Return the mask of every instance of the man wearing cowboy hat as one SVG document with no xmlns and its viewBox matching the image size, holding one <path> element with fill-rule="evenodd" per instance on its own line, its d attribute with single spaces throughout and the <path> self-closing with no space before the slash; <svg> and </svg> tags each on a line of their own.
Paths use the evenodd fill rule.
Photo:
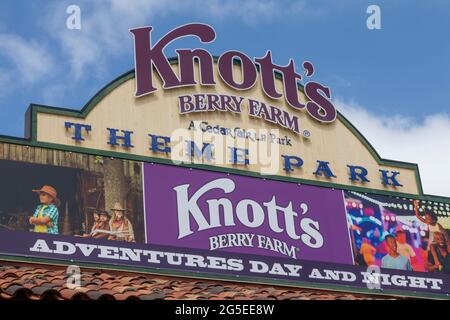
<svg viewBox="0 0 450 320">
<path fill-rule="evenodd" d="M 100 210 L 98 213 L 99 217 L 95 224 L 93 226 L 91 232 L 88 236 L 93 238 L 100 239 L 108 238 L 110 229 L 109 221 L 110 219 L 110 213 L 104 210 Z M 108 231 L 106 232 L 101 232 L 103 231 Z"/>
<path fill-rule="evenodd" d="M 102 238 L 106 238 L 110 235 L 109 219 L 110 213 L 104 210 L 98 210 L 96 209 L 92 211 L 92 213 L 94 222 L 92 227 L 90 233 L 83 233 L 82 237 Z"/>
<path fill-rule="evenodd" d="M 135 242 L 133 228 L 131 223 L 129 219 L 124 216 L 126 211 L 119 202 L 116 202 L 114 206 L 111 210 L 112 210 L 112 217 L 110 221 L 110 226 L 111 234 L 108 239 L 110 240 L 114 240 L 131 242 Z"/>
<path fill-rule="evenodd" d="M 57 206 L 60 206 L 60 201 L 57 197 L 57 191 L 53 187 L 48 185 L 44 185 L 40 190 L 31 190 L 39 194 L 40 203 L 37 207 L 33 216 L 29 218 L 29 223 L 34 225 L 34 232 L 58 234 L 58 218 L 59 214 Z"/>
</svg>

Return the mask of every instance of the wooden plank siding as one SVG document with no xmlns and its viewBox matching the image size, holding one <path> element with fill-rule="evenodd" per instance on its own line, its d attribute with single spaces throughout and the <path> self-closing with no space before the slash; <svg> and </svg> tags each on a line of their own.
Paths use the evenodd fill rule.
<svg viewBox="0 0 450 320">
<path fill-rule="evenodd" d="M 17 161 L 38 164 L 72 168 L 84 170 L 94 173 L 103 173 L 102 157 L 65 151 L 19 145 L 4 143 L 0 142 L 0 160 L 4 160 Z M 127 160 L 119 160 L 123 162 L 125 176 L 130 177 L 133 184 L 137 187 L 141 185 L 141 173 L 140 164 L 136 162 Z M 136 168 L 137 163 L 139 168 L 137 171 Z"/>
</svg>

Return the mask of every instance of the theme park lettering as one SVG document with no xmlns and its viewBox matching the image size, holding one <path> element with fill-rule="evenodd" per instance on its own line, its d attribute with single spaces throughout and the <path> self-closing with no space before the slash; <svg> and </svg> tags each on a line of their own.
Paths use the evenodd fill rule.
<svg viewBox="0 0 450 320">
<path fill-rule="evenodd" d="M 106 128 L 109 134 L 108 140 L 106 143 L 115 148 L 122 148 L 126 150 L 131 150 L 134 146 L 132 140 L 134 131 L 114 128 Z M 171 137 L 152 134 L 148 134 L 149 142 L 149 150 L 155 154 L 160 153 L 169 154 L 172 152 L 171 143 Z M 213 161 L 213 144 L 205 143 L 200 147 L 193 141 L 186 141 L 188 146 L 189 154 L 192 158 L 200 158 L 206 161 Z M 93 127 L 89 124 L 68 122 L 65 122 L 65 128 L 73 131 L 72 139 L 79 143 L 83 143 L 86 135 L 93 131 Z M 368 178 L 369 171 L 362 165 L 347 164 L 349 179 L 355 183 L 366 183 L 371 181 Z M 249 149 L 234 147 L 228 147 L 230 158 L 230 163 L 234 165 L 239 165 L 246 166 L 250 164 L 249 157 Z M 287 174 L 302 168 L 304 161 L 300 156 L 281 154 L 283 169 Z M 386 186 L 399 187 L 404 187 L 399 181 L 400 172 L 382 169 L 379 169 L 380 177 L 382 184 Z M 321 160 L 317 160 L 317 169 L 312 173 L 317 177 L 323 177 L 330 180 L 337 178 L 333 172 L 332 167 L 328 161 Z M 284 140 L 283 144 L 287 144 L 288 140 Z"/>
<path fill-rule="evenodd" d="M 295 62 L 291 59 L 286 66 L 277 65 L 272 60 L 272 52 L 268 50 L 264 56 L 253 60 L 240 51 L 226 51 L 217 60 L 217 70 L 220 77 L 225 84 L 236 90 L 243 91 L 251 89 L 255 84 L 258 78 L 258 68 L 260 82 L 265 95 L 272 99 L 279 99 L 284 96 L 276 87 L 275 74 L 280 75 L 283 83 L 285 101 L 296 110 L 305 109 L 312 118 L 324 123 L 330 123 L 335 121 L 337 113 L 331 99 L 331 92 L 329 88 L 319 83 L 312 81 L 307 82 L 304 86 L 304 92 L 309 101 L 301 102 L 299 98 L 298 82 L 312 76 L 314 72 L 314 66 L 308 61 L 303 62 L 304 76 L 296 71 Z M 169 89 L 182 87 L 193 86 L 197 84 L 194 74 L 195 61 L 198 61 L 201 86 L 212 86 L 216 85 L 214 69 L 214 57 L 206 50 L 201 48 L 189 49 L 177 49 L 178 61 L 178 76 L 173 70 L 169 60 L 163 51 L 172 42 L 178 39 L 189 36 L 195 36 L 203 43 L 212 43 L 216 37 L 216 31 L 210 26 L 205 24 L 193 23 L 177 27 L 162 37 L 156 44 L 152 45 L 151 36 L 153 27 L 142 27 L 129 30 L 134 36 L 135 56 L 136 93 L 137 98 L 154 92 L 158 89 L 154 85 L 153 71 L 156 71 L 162 80 L 164 89 Z M 238 81 L 234 79 L 233 68 L 235 61 L 239 62 L 242 73 L 242 79 Z"/>
</svg>

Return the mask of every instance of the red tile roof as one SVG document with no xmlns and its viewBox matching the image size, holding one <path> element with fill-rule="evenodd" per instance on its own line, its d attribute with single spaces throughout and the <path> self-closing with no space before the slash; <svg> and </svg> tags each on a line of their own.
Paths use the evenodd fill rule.
<svg viewBox="0 0 450 320">
<path fill-rule="evenodd" d="M 75 289 L 68 288 L 66 284 L 67 277 L 66 270 L 61 267 L 51 266 L 38 267 L 29 265 L 15 265 L 10 262 L 0 263 L 0 299 L 26 299 L 37 300 L 48 299 L 67 300 L 82 299 L 97 300 L 110 299 L 114 300 L 137 299 L 161 299 L 172 300 L 177 299 L 198 300 L 202 299 L 217 300 L 231 299 L 235 300 L 252 299 L 285 299 L 314 300 L 325 299 L 329 300 L 344 299 L 356 300 L 377 299 L 386 299 L 386 297 L 328 291 L 264 285 L 249 284 L 209 280 L 204 280 L 135 273 L 128 273 L 112 271 L 104 272 L 100 270 L 82 270 L 81 282 L 82 287 Z"/>
</svg>

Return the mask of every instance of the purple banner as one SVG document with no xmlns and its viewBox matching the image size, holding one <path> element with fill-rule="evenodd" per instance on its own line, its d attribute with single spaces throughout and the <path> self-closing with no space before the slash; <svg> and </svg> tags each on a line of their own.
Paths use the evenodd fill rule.
<svg viewBox="0 0 450 320">
<path fill-rule="evenodd" d="M 158 270 L 192 272 L 197 276 L 202 274 L 219 276 L 224 279 L 231 277 L 248 277 L 249 281 L 260 279 L 264 281 L 275 280 L 287 281 L 292 285 L 326 285 L 346 291 L 349 287 L 363 289 L 368 293 L 408 293 L 436 294 L 445 298 L 450 292 L 450 275 L 438 273 L 428 274 L 388 269 L 372 270 L 358 266 L 309 261 L 297 261 L 287 258 L 279 258 L 259 256 L 244 254 L 238 255 L 228 252 L 212 252 L 205 250 L 180 248 L 87 238 L 27 232 L 11 231 L 0 229 L 0 257 L 5 254 L 9 257 L 22 257 L 22 259 L 37 258 L 56 260 L 63 264 L 91 263 L 95 265 L 124 266 L 138 268 L 143 268 L 149 271 Z"/>
<path fill-rule="evenodd" d="M 144 163 L 144 189 L 146 224 L 146 238 L 148 244 L 201 249 L 212 251 L 219 251 L 289 258 L 293 260 L 307 260 L 346 264 L 353 264 L 353 260 L 342 190 L 337 190 L 255 178 L 164 165 Z"/>
</svg>

